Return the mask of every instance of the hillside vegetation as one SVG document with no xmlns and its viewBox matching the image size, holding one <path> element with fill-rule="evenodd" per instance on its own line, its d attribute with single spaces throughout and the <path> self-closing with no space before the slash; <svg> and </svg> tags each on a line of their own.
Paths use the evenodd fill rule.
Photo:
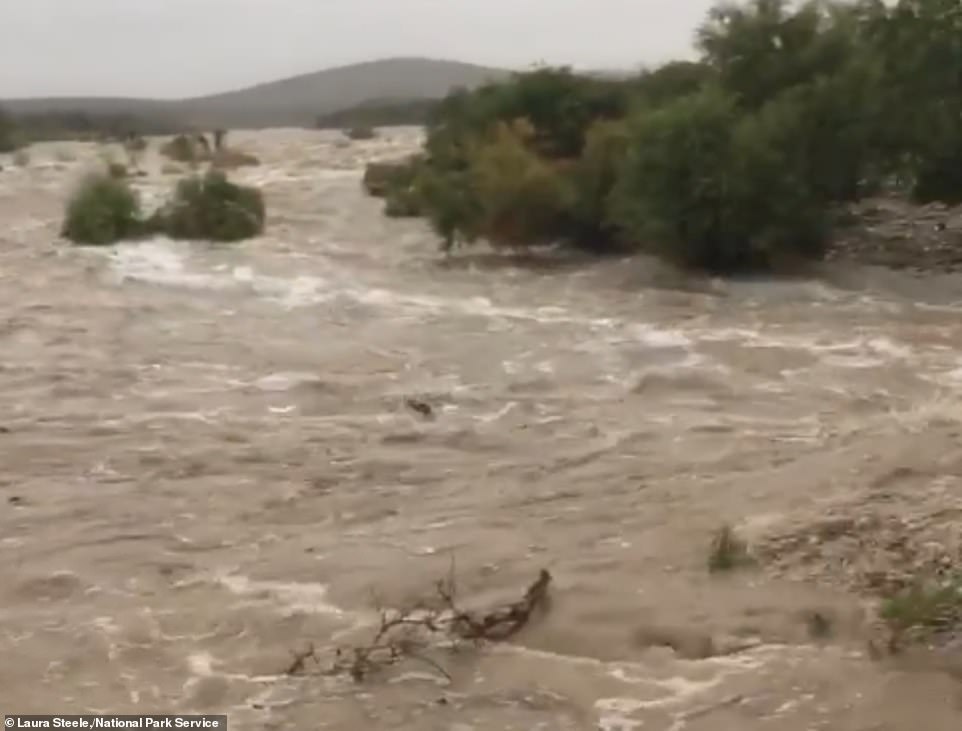
<svg viewBox="0 0 962 731">
<path fill-rule="evenodd" d="M 441 99 L 379 100 L 365 103 L 331 113 L 317 116 L 315 127 L 319 129 L 346 129 L 362 127 L 369 127 L 373 128 L 393 126 L 421 126 L 427 124 L 436 108 L 440 105 Z"/>
<path fill-rule="evenodd" d="M 296 127 L 313 127 L 318 117 L 379 100 L 399 100 L 439 99 L 455 88 L 474 88 L 488 81 L 506 78 L 506 71 L 451 61 L 416 58 L 394 58 L 349 65 L 262 84 L 221 94 L 180 100 L 78 98 L 23 99 L 0 102 L 14 117 L 33 120 L 50 120 L 55 129 L 83 129 L 87 126 L 77 115 L 96 120 L 99 128 L 110 120 L 125 119 L 139 134 L 172 134 L 186 129 Z M 161 129 L 151 131 L 151 125 L 162 125 Z"/>
<path fill-rule="evenodd" d="M 755 0 L 714 6 L 696 33 L 700 57 L 696 62 L 675 62 L 627 79 L 586 78 L 565 69 L 542 69 L 447 96 L 430 116 L 423 153 L 407 164 L 408 174 L 392 171 L 389 184 L 372 191 L 425 216 L 448 248 L 484 239 L 497 247 L 530 247 L 561 242 L 596 252 L 648 250 L 686 266 L 721 272 L 766 269 L 820 257 L 830 239 L 836 208 L 885 188 L 899 190 L 919 201 L 962 202 L 962 6 L 955 0 L 900 0 L 890 6 L 878 1 L 789 3 L 782 0 Z"/>
</svg>

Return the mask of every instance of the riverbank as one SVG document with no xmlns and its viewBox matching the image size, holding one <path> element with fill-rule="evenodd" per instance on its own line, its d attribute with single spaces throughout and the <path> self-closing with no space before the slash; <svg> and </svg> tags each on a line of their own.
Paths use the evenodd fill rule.
<svg viewBox="0 0 962 731">
<path fill-rule="evenodd" d="M 838 228 L 825 260 L 884 267 L 918 274 L 935 273 L 951 273 L 962 271 L 962 206 L 951 207 L 938 203 L 919 206 L 899 197 L 865 199 L 849 207 L 847 225 Z"/>
</svg>

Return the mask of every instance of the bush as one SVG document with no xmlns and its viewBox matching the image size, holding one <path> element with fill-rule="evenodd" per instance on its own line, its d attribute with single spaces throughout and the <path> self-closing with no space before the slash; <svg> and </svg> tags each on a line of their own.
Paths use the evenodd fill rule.
<svg viewBox="0 0 962 731">
<path fill-rule="evenodd" d="M 386 198 L 384 212 L 386 216 L 394 218 L 417 217 L 422 215 L 423 210 L 419 186 L 412 185 L 406 188 L 397 188 L 390 191 Z"/>
<path fill-rule="evenodd" d="M 630 138 L 628 124 L 620 121 L 601 121 L 592 126 L 587 133 L 585 147 L 582 155 L 571 171 L 571 182 L 574 193 L 573 204 L 567 213 L 568 219 L 566 227 L 570 238 L 583 248 L 596 251 L 610 250 L 617 242 L 618 232 L 608 214 L 609 201 L 619 177 L 623 161 L 628 151 Z"/>
<path fill-rule="evenodd" d="M 353 127 L 346 131 L 347 138 L 353 141 L 362 141 L 375 139 L 377 135 L 375 129 L 371 127 L 362 125 Z"/>
<path fill-rule="evenodd" d="M 238 241 L 256 236 L 263 232 L 266 216 L 263 198 L 258 189 L 233 184 L 222 172 L 212 171 L 201 177 L 197 176 L 184 179 L 178 183 L 172 200 L 157 213 L 152 226 L 160 228 L 172 238 L 189 239 L 202 239 L 226 242 Z"/>
<path fill-rule="evenodd" d="M 202 136 L 191 136 L 182 134 L 175 137 L 161 147 L 161 153 L 166 157 L 177 162 L 193 164 L 211 159 L 209 145 Z"/>
<path fill-rule="evenodd" d="M 951 143 L 943 148 L 929 151 L 917 161 L 912 196 L 917 202 L 924 203 L 939 201 L 954 205 L 962 203 L 962 137 L 956 143 L 955 150 Z"/>
<path fill-rule="evenodd" d="M 528 149 L 525 142 L 535 135 L 532 127 L 524 123 L 509 125 L 500 122 L 492 139 L 478 148 L 473 155 L 471 183 L 476 192 L 480 215 L 478 233 L 495 246 L 519 247 L 552 243 L 564 234 L 561 225 L 565 211 L 571 206 L 574 196 L 568 180 L 560 173 L 558 168 Z"/>
<path fill-rule="evenodd" d="M 386 198 L 394 189 L 407 188 L 412 185 L 417 175 L 421 160 L 415 156 L 404 160 L 392 162 L 379 162 L 369 163 L 366 167 L 362 182 L 365 189 L 370 196 Z"/>
<path fill-rule="evenodd" d="M 927 641 L 940 634 L 944 637 L 956 634 L 962 622 L 962 577 L 954 574 L 937 581 L 918 580 L 902 591 L 885 599 L 880 608 L 880 615 L 892 631 L 892 642 L 895 646 L 904 638 Z"/>
<path fill-rule="evenodd" d="M 109 162 L 107 165 L 107 171 L 109 176 L 114 179 L 124 179 L 128 177 L 128 170 L 125 164 L 114 162 Z"/>
<path fill-rule="evenodd" d="M 432 228 L 442 239 L 441 250 L 450 251 L 456 244 L 473 242 L 479 234 L 482 212 L 470 170 L 448 169 L 444 170 L 429 166 L 422 170 L 418 180 L 422 210 Z"/>
<path fill-rule="evenodd" d="M 237 150 L 223 147 L 214 151 L 211 161 L 213 167 L 221 170 L 234 169 L 247 166 L 256 166 L 260 165 L 260 160 L 254 155 Z"/>
<path fill-rule="evenodd" d="M 424 164 L 420 157 L 415 156 L 399 162 L 371 163 L 366 168 L 362 183 L 369 195 L 385 199 L 384 214 L 390 217 L 409 217 L 422 215 L 420 176 Z"/>
<path fill-rule="evenodd" d="M 141 223 L 139 202 L 136 195 L 126 182 L 102 173 L 92 175 L 84 179 L 69 201 L 61 235 L 65 238 L 79 244 L 106 245 L 139 235 L 144 230 Z"/>
<path fill-rule="evenodd" d="M 826 209 L 790 157 L 791 146 L 790 107 L 772 106 L 757 114 L 739 114 L 732 98 L 714 88 L 673 103 L 640 119 L 632 132 L 631 150 L 612 199 L 612 220 L 626 236 L 643 248 L 659 253 L 685 266 L 724 272 L 771 267 L 783 260 L 818 256 L 825 237 Z"/>
</svg>

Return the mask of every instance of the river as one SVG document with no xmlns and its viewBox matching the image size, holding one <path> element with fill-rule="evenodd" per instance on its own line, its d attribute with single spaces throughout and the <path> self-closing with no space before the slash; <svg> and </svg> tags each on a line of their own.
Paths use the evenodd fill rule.
<svg viewBox="0 0 962 731">
<path fill-rule="evenodd" d="M 753 731 L 958 729 L 962 720 L 958 653 L 927 652 L 910 660 L 871 657 L 872 609 L 850 583 L 850 566 L 885 553 L 872 542 L 872 522 L 900 521 L 912 541 L 957 537 L 962 502 L 962 281 L 851 268 L 796 281 L 693 279 L 644 259 L 509 258 L 475 248 L 446 259 L 421 220 L 387 220 L 359 186 L 364 162 L 414 150 L 419 134 L 402 128 L 368 143 L 342 144 L 335 133 L 284 130 L 236 134 L 232 141 L 264 162 L 235 176 L 264 188 L 270 221 L 264 238 L 220 248 L 158 239 L 101 249 L 72 248 L 57 238 L 65 198 L 82 170 L 97 162 L 98 148 L 76 142 L 34 146 L 30 166 L 0 171 L 0 709 L 21 713 L 227 713 L 234 729 Z M 429 595 L 453 565 L 461 597 L 481 603 L 516 597 L 544 567 L 553 574 L 551 609 L 509 643 L 435 655 L 450 677 L 415 659 L 361 684 L 336 676 L 285 677 L 291 654 L 313 642 L 322 658 L 370 633 L 374 604 L 395 608 Z M 726 522 L 759 545 L 795 534 L 827 552 L 789 551 L 762 568 L 716 577 L 705 569 L 711 536 Z M 136 182 L 149 203 L 169 189 L 172 179 L 150 158 L 150 175 Z M 817 531 L 828 515 L 857 519 L 843 539 Z M 813 638 L 806 619 L 815 610 L 832 620 L 831 638 Z M 408 396 L 430 403 L 433 419 L 407 408 Z"/>
</svg>

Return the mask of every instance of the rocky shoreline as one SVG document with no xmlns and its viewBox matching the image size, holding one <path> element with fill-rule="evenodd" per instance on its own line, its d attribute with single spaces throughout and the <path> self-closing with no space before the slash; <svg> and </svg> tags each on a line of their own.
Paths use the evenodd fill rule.
<svg viewBox="0 0 962 731">
<path fill-rule="evenodd" d="M 826 261 L 840 261 L 905 271 L 918 274 L 962 272 L 962 206 L 951 207 L 940 203 L 917 205 L 903 199 L 891 197 L 866 199 L 850 206 L 843 215 L 845 219 L 827 253 Z"/>
</svg>

